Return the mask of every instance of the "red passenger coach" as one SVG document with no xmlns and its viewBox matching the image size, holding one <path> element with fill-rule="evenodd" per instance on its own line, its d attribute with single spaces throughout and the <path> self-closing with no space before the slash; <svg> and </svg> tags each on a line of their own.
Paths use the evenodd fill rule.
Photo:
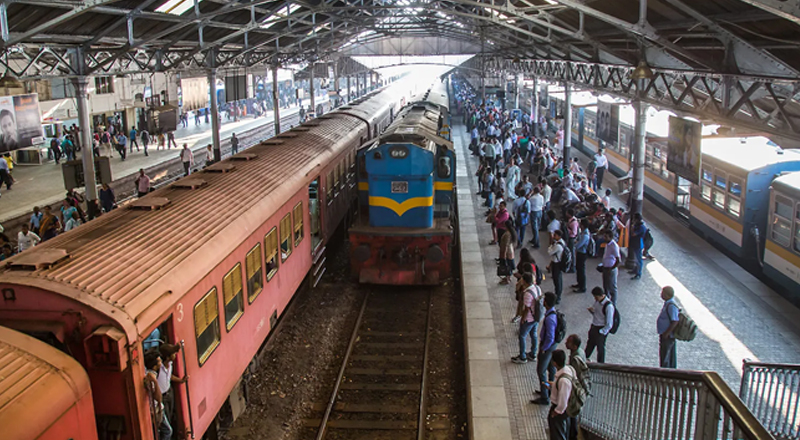
<svg viewBox="0 0 800 440">
<path fill-rule="evenodd" d="M 394 100 L 392 92 L 378 92 L 352 106 L 352 113 L 333 112 L 287 132 L 55 238 L 11 258 L 0 272 L 0 323 L 51 343 L 74 357 L 87 372 L 92 387 L 99 436 L 105 439 L 153 439 L 154 427 L 150 412 L 150 399 L 144 386 L 144 351 L 166 341 L 184 347 L 176 361 L 175 373 L 189 381 L 175 386 L 177 420 L 170 420 L 179 438 L 198 438 L 216 427 L 216 416 L 232 394 L 238 395 L 240 379 L 305 278 L 315 284 L 324 271 L 326 243 L 352 211 L 356 201 L 355 152 L 390 116 Z"/>
<path fill-rule="evenodd" d="M 76 360 L 52 346 L 16 331 L 0 327 L 0 423 L 1 437 L 6 440 L 62 440 L 67 439 L 98 440 L 90 384 L 86 372 Z"/>
</svg>

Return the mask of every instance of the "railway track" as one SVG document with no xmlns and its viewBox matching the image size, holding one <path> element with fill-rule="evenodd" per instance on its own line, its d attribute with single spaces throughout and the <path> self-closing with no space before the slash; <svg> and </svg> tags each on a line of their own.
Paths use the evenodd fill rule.
<svg viewBox="0 0 800 440">
<path fill-rule="evenodd" d="M 367 438 L 399 440 L 404 439 L 426 439 L 426 431 L 436 428 L 428 423 L 428 377 L 433 293 L 425 290 L 388 292 L 371 291 L 366 294 L 348 344 L 329 401 L 314 407 L 321 418 L 307 419 L 305 425 L 309 428 L 316 427 L 316 440 L 338 440 Z"/>
</svg>

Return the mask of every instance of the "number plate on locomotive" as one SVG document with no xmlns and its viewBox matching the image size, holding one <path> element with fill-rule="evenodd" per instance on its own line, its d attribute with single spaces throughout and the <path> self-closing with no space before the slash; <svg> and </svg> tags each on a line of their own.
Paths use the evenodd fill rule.
<svg viewBox="0 0 800 440">
<path fill-rule="evenodd" d="M 398 193 L 407 194 L 408 192 L 408 182 L 404 181 L 394 181 L 392 182 L 391 183 L 391 192 L 394 193 Z"/>
</svg>

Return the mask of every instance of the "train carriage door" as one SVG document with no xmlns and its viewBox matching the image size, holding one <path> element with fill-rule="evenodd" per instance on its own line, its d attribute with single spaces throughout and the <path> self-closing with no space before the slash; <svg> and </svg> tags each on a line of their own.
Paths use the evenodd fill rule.
<svg viewBox="0 0 800 440">
<path fill-rule="evenodd" d="M 677 215 L 688 221 L 690 213 L 691 191 L 692 183 L 688 180 L 676 175 L 675 208 Z"/>
<path fill-rule="evenodd" d="M 322 242 L 321 229 L 321 214 L 319 194 L 319 185 L 320 179 L 316 178 L 309 186 L 309 206 L 310 228 L 311 244 L 312 252 L 316 251 L 318 245 Z"/>
</svg>

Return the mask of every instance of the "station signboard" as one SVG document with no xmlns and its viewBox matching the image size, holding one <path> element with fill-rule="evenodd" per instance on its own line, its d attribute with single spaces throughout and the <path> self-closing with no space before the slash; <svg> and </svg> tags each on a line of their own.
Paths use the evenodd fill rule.
<svg viewBox="0 0 800 440">
<path fill-rule="evenodd" d="M 619 105 L 598 101 L 597 122 L 596 120 L 598 138 L 605 142 L 616 145 L 619 140 Z"/>
</svg>

